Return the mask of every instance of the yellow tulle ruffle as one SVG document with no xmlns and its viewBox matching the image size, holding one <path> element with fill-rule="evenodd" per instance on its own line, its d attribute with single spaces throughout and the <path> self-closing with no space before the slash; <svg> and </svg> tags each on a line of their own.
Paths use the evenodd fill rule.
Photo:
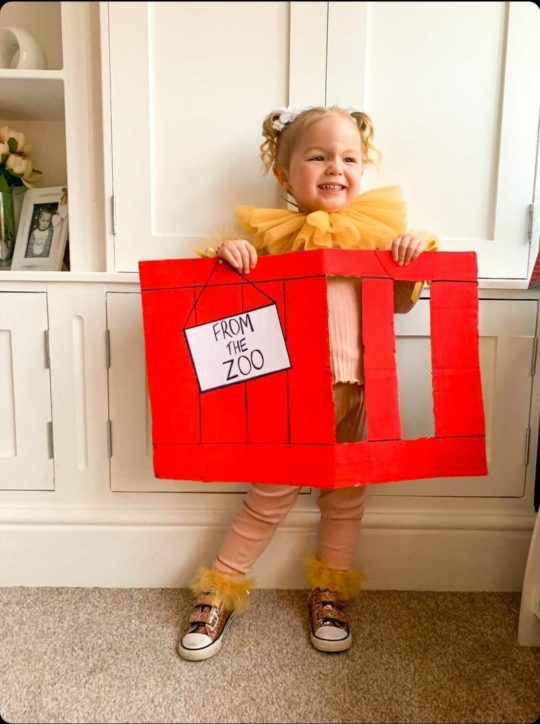
<svg viewBox="0 0 540 724">
<path fill-rule="evenodd" d="M 406 205 L 401 198 L 400 186 L 390 186 L 370 190 L 358 196 L 349 207 L 337 212 L 316 211 L 308 214 L 283 209 L 257 208 L 249 205 L 236 208 L 236 223 L 242 231 L 249 234 L 252 242 L 259 253 L 278 254 L 295 251 L 325 248 L 360 249 L 387 249 L 395 237 L 406 233 Z"/>
<path fill-rule="evenodd" d="M 320 560 L 314 556 L 310 556 L 306 559 L 305 570 L 306 577 L 312 588 L 316 588 L 329 589 L 335 591 L 345 600 L 351 599 L 357 596 L 361 589 L 362 583 L 366 576 L 360 571 L 353 568 L 346 570 L 338 570 L 330 568 L 326 562 Z"/>
</svg>

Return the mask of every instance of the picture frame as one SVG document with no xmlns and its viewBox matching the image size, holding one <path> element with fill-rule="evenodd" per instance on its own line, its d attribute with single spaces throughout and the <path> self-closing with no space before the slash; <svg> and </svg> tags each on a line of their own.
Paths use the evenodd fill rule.
<svg viewBox="0 0 540 724">
<path fill-rule="evenodd" d="M 48 188 L 28 189 L 24 194 L 12 261 L 11 270 L 61 271 L 68 235 L 68 212 L 67 187 L 62 186 Z"/>
</svg>

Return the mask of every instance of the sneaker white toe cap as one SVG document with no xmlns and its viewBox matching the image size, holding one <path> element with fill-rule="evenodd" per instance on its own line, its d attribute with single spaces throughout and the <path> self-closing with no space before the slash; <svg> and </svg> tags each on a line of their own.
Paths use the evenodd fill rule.
<svg viewBox="0 0 540 724">
<path fill-rule="evenodd" d="M 200 633 L 187 633 L 182 639 L 181 643 L 183 648 L 190 649 L 200 649 L 204 648 L 212 643 L 212 639 L 208 635 Z"/>
<path fill-rule="evenodd" d="M 332 641 L 336 641 L 344 639 L 348 636 L 347 632 L 340 628 L 335 626 L 321 626 L 316 632 L 315 637 L 321 639 Z"/>
</svg>

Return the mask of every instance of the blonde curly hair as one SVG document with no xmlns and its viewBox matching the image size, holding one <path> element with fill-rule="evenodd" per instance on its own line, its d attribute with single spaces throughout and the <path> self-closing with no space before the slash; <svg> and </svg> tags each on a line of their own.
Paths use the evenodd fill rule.
<svg viewBox="0 0 540 724">
<path fill-rule="evenodd" d="M 338 113 L 350 119 L 358 127 L 362 144 L 362 160 L 364 165 L 378 162 L 380 158 L 380 153 L 372 143 L 374 132 L 373 123 L 368 115 L 359 111 L 350 111 L 338 106 L 316 106 L 303 111 L 291 122 L 284 126 L 282 130 L 276 129 L 273 124 L 279 118 L 281 111 L 273 111 L 266 116 L 263 121 L 262 133 L 264 140 L 260 147 L 260 156 L 266 173 L 276 164 L 283 168 L 288 170 L 291 157 L 299 137 L 308 127 L 329 115 Z"/>
</svg>

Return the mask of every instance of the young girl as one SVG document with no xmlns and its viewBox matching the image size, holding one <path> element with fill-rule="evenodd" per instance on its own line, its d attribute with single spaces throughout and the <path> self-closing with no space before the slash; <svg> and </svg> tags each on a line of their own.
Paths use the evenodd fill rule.
<svg viewBox="0 0 540 724">
<path fill-rule="evenodd" d="M 237 208 L 237 223 L 245 238 L 231 238 L 201 253 L 206 256 L 217 256 L 246 275 L 256 266 L 258 254 L 282 253 L 328 247 L 359 249 L 391 249 L 394 261 L 402 266 L 417 258 L 423 251 L 437 248 L 437 241 L 428 234 L 406 232 L 405 207 L 395 186 L 359 193 L 365 165 L 374 161 L 373 130 L 370 118 L 362 112 L 338 107 L 314 107 L 298 111 L 283 108 L 270 113 L 263 122 L 262 159 L 267 171 L 271 168 L 282 188 L 291 195 L 299 210 Z M 219 651 L 226 626 L 245 608 L 253 582 L 245 576 L 268 545 L 276 529 L 293 506 L 299 494 L 300 486 L 252 484 L 210 568 L 199 568 L 191 585 L 195 598 L 188 628 L 177 648 L 181 658 L 198 661 L 212 656 Z M 346 614 L 346 602 L 358 593 L 363 575 L 352 567 L 366 496 L 366 485 L 320 490 L 318 500 L 321 516 L 317 553 L 307 561 L 306 574 L 312 589 L 308 601 L 312 644 L 319 651 L 336 652 L 350 649 L 352 638 Z M 363 440 L 365 429 L 363 371 L 360 341 L 360 299 L 358 278 L 328 277 L 329 328 L 337 442 Z M 395 284 L 395 310 L 407 312 L 419 298 L 422 282 Z"/>
</svg>

